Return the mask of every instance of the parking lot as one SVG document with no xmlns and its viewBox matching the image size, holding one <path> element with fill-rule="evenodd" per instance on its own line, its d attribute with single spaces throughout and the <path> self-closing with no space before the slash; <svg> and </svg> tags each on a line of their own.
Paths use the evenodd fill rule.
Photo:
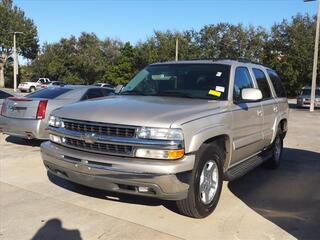
<svg viewBox="0 0 320 240">
<path fill-rule="evenodd" d="M 320 239 L 320 193 L 319 189 L 320 175 L 320 111 L 311 113 L 306 109 L 300 109 L 290 108 L 289 130 L 285 143 L 285 147 L 282 164 L 278 170 L 269 170 L 259 167 L 245 176 L 235 181 L 229 183 L 225 182 L 219 204 L 215 212 L 207 218 L 198 220 L 179 215 L 173 203 L 153 199 L 115 194 L 82 187 L 54 177 L 49 177 L 42 163 L 39 150 L 40 142 L 36 141 L 31 142 L 6 135 L 0 135 L 0 239 L 150 239 L 307 239 Z"/>
</svg>

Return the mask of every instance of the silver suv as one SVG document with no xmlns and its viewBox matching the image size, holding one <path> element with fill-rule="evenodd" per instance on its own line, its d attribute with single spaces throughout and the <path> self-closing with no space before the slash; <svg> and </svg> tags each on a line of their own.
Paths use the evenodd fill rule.
<svg viewBox="0 0 320 240">
<path fill-rule="evenodd" d="M 101 100 L 81 102 L 53 111 L 49 121 L 50 141 L 41 144 L 43 162 L 50 173 L 77 183 L 95 188 L 124 193 L 154 197 L 169 200 L 175 200 L 182 214 L 197 218 L 206 217 L 215 209 L 221 192 L 223 180 L 232 180 L 241 176 L 262 163 L 269 168 L 275 168 L 279 166 L 283 145 L 283 140 L 287 131 L 288 105 L 285 91 L 277 74 L 271 69 L 262 65 L 241 61 L 231 60 L 203 61 L 168 62 L 149 65 L 135 76 L 117 95 Z"/>
</svg>

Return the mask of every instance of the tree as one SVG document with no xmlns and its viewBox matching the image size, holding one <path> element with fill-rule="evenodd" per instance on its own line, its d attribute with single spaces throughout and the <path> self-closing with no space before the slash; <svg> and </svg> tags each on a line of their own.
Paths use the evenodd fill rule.
<svg viewBox="0 0 320 240">
<path fill-rule="evenodd" d="M 26 17 L 24 13 L 21 9 L 17 7 L 12 5 L 12 0 L 2 0 L 0 3 L 0 68 L 0 87 L 4 87 L 4 74 L 5 68 L 8 58 L 12 55 L 13 39 L 13 31 L 19 31 L 25 33 L 18 36 L 17 39 L 17 48 L 18 54 L 20 54 L 26 58 L 30 59 L 34 59 L 36 57 L 38 50 L 38 45 L 37 30 L 32 20 Z"/>
<path fill-rule="evenodd" d="M 137 65 L 137 53 L 135 48 L 128 42 L 123 45 L 120 51 L 120 55 L 115 62 L 115 64 L 107 66 L 106 73 L 105 72 L 104 79 L 107 83 L 108 82 L 115 84 L 115 85 L 120 84 L 125 84 L 136 74 L 138 70 Z"/>
<path fill-rule="evenodd" d="M 109 66 L 115 63 L 121 54 L 122 42 L 108 38 L 102 41 L 93 33 L 82 33 L 79 38 L 72 36 L 69 38 L 62 38 L 58 43 L 50 44 L 45 44 L 40 55 L 32 62 L 31 66 L 34 78 L 43 77 L 48 77 L 55 80 L 60 80 L 66 83 L 77 84 L 92 84 L 98 81 L 103 81 L 107 70 Z"/>
<path fill-rule="evenodd" d="M 270 40 L 269 41 L 266 49 L 264 62 L 274 68 L 281 76 L 286 86 L 288 93 L 292 96 L 296 95 L 296 91 L 301 89 L 305 85 L 310 85 L 311 79 L 313 61 L 314 39 L 316 26 L 315 22 L 315 18 L 308 15 L 303 15 L 299 14 L 291 18 L 291 21 L 284 20 L 278 24 L 274 24 L 271 30 Z"/>
</svg>

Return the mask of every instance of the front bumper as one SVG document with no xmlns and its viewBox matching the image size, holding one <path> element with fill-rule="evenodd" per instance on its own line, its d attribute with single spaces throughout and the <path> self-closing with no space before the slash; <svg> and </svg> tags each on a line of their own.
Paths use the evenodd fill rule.
<svg viewBox="0 0 320 240">
<path fill-rule="evenodd" d="M 176 161 L 128 158 L 97 154 L 76 150 L 61 146 L 48 141 L 41 144 L 41 152 L 43 161 L 48 171 L 55 175 L 79 184 L 99 189 L 130 194 L 148 196 L 168 200 L 180 200 L 187 197 L 189 186 L 188 182 L 193 168 L 195 157 L 194 155 L 187 155 L 182 159 Z"/>
<path fill-rule="evenodd" d="M 46 129 L 46 123 L 42 120 L 31 119 L 13 118 L 7 117 L 0 115 L 0 132 L 2 132 L 9 135 L 20 137 L 28 139 L 48 139 L 49 137 L 48 133 Z"/>
</svg>

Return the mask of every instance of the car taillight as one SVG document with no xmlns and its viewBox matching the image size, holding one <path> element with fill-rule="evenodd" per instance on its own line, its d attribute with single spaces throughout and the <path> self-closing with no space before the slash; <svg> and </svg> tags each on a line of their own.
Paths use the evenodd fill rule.
<svg viewBox="0 0 320 240">
<path fill-rule="evenodd" d="M 1 111 L 1 115 L 4 115 L 5 109 L 6 109 L 7 99 L 5 99 L 2 105 Z"/>
<path fill-rule="evenodd" d="M 45 114 L 48 100 L 47 102 L 47 100 L 40 100 L 38 106 L 36 118 L 39 119 L 43 119 L 45 118 Z"/>
</svg>

